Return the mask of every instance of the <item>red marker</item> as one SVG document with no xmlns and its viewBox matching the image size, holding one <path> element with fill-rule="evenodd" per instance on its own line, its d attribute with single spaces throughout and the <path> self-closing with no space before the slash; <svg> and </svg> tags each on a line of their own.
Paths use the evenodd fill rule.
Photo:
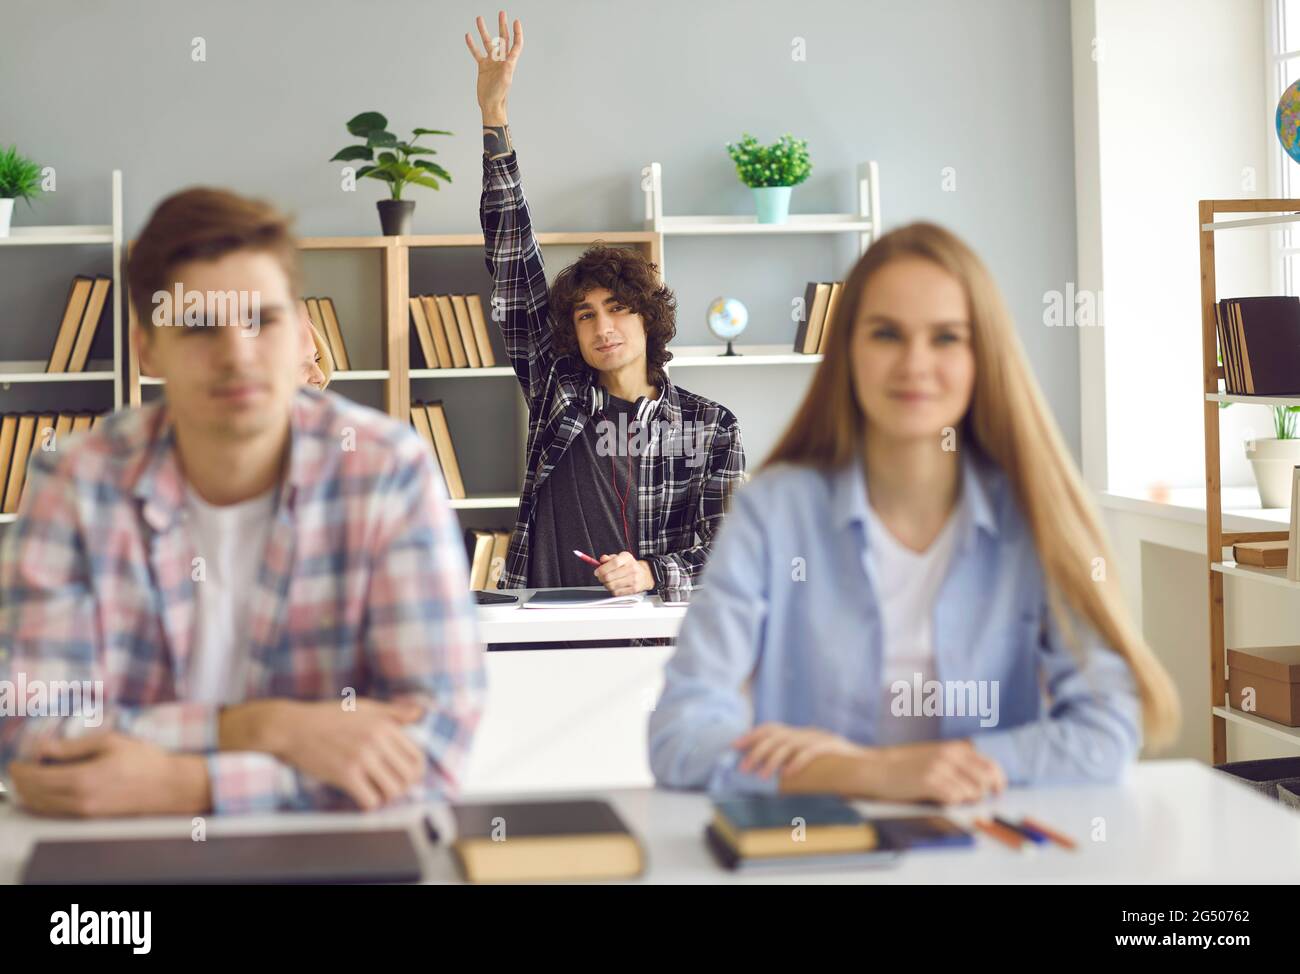
<svg viewBox="0 0 1300 974">
<path fill-rule="evenodd" d="M 601 566 L 601 562 L 589 555 L 579 550 L 574 549 L 573 554 L 588 564 L 598 568 Z"/>
</svg>

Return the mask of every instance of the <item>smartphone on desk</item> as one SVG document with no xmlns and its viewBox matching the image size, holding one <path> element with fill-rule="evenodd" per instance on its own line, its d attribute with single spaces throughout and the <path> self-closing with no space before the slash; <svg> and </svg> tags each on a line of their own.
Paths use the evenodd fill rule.
<svg viewBox="0 0 1300 974">
<path fill-rule="evenodd" d="M 870 820 L 880 837 L 882 846 L 899 850 L 918 849 L 958 848 L 975 845 L 973 835 L 942 815 L 919 815 L 887 818 L 874 818 Z"/>
</svg>

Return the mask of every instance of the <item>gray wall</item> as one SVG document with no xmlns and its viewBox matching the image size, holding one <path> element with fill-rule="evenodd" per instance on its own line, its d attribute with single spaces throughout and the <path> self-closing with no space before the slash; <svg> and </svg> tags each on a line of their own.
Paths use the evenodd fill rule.
<svg viewBox="0 0 1300 974">
<path fill-rule="evenodd" d="M 1078 452 L 1077 335 L 1041 326 L 1042 294 L 1075 279 L 1075 235 L 1069 20 L 1066 0 L 878 0 L 732 3 L 686 0 L 645 3 L 531 0 L 508 9 L 526 25 L 527 41 L 509 110 L 534 217 L 541 230 L 641 228 L 639 169 L 652 160 L 664 164 L 667 213 L 748 213 L 753 206 L 721 146 L 747 129 L 767 142 L 787 131 L 809 140 L 814 176 L 794 192 L 795 211 L 848 211 L 855 205 L 854 168 L 859 160 L 879 160 L 886 227 L 923 217 L 945 223 L 968 239 L 991 265 L 1016 315 L 1033 366 L 1071 446 Z M 462 38 L 478 12 L 492 18 L 497 8 L 458 0 L 197 3 L 192 0 L 6 0 L 0 59 L 0 139 L 58 170 L 58 189 L 31 212 L 19 206 L 15 223 L 106 223 L 109 169 L 124 170 L 126 231 L 132 237 L 164 194 L 192 184 L 218 184 L 273 199 L 294 213 L 304 234 L 374 234 L 380 185 L 366 180 L 355 194 L 340 191 L 339 164 L 325 161 L 348 140 L 342 123 L 360 110 L 380 109 L 399 133 L 416 126 L 451 129 L 456 137 L 430 140 L 456 181 L 439 192 L 415 190 L 417 233 L 476 230 L 481 166 L 473 67 Z M 667 275 L 680 300 L 679 343 L 708 344 L 702 309 L 717 294 L 740 297 L 752 312 L 748 343 L 790 342 L 790 300 L 807 280 L 843 277 L 853 256 L 849 242 L 818 238 L 714 239 L 668 241 Z M 71 274 L 108 268 L 103 248 L 0 251 L 0 359 L 46 358 Z M 679 369 L 675 382 L 728 403 L 741 416 L 753 466 L 776 438 L 811 371 L 802 365 L 741 370 Z M 481 259 L 464 251 L 439 268 L 434 257 L 414 262 L 412 289 L 488 290 Z M 470 425 L 479 412 L 507 421 L 510 382 L 473 380 L 446 393 L 454 425 Z M 476 467 L 472 428 L 462 435 L 470 490 L 509 489 L 514 467 L 485 453 Z M 28 404 L 35 392 L 0 392 L 0 412 Z M 191 40 L 205 38 L 207 62 L 191 61 Z M 806 39 L 807 61 L 791 60 L 793 38 Z M 941 170 L 956 169 L 956 192 L 942 190 Z"/>
</svg>

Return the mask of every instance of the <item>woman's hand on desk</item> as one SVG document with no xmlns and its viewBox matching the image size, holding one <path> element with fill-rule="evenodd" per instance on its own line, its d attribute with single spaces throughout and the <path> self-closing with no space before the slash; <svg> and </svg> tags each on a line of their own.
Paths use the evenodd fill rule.
<svg viewBox="0 0 1300 974">
<path fill-rule="evenodd" d="M 782 792 L 832 792 L 852 797 L 900 801 L 926 801 L 955 804 L 978 801 L 1007 787 L 1006 774 L 996 762 L 977 751 L 968 740 L 937 741 L 888 747 L 867 747 L 820 729 L 765 722 L 738 738 L 732 745 L 744 753 L 737 769 L 743 772 L 753 771 L 766 778 L 779 773 Z"/>
<path fill-rule="evenodd" d="M 901 801 L 932 801 L 947 805 L 975 802 L 1005 790 L 1008 782 L 1005 773 L 997 762 L 977 751 L 969 740 L 951 740 L 866 749 L 870 752 L 866 767 L 866 783 L 870 793 L 862 797 Z"/>
</svg>

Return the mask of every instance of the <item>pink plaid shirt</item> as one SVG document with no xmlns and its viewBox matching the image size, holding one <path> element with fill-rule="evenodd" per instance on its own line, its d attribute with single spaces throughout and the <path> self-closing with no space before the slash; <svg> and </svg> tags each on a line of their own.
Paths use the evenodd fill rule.
<svg viewBox="0 0 1300 974">
<path fill-rule="evenodd" d="M 414 697 L 426 706 L 424 720 L 407 728 L 429 759 L 420 798 L 452 794 L 481 712 L 486 680 L 461 538 L 432 453 L 410 428 L 334 394 L 301 389 L 292 406 L 290 454 L 252 601 L 246 699 L 345 700 L 350 687 L 358 697 Z M 265 753 L 218 751 L 217 706 L 186 699 L 195 617 L 194 545 L 184 512 L 184 485 L 167 410 L 162 403 L 118 412 L 56 452 L 35 451 L 19 516 L 6 532 L 0 552 L 0 679 L 34 681 L 101 680 L 106 708 L 102 724 L 177 751 L 206 754 L 215 812 L 347 806 L 346 796 Z M 88 731 L 82 717 L 0 715 L 0 773 L 44 734 L 77 735 Z"/>
</svg>

